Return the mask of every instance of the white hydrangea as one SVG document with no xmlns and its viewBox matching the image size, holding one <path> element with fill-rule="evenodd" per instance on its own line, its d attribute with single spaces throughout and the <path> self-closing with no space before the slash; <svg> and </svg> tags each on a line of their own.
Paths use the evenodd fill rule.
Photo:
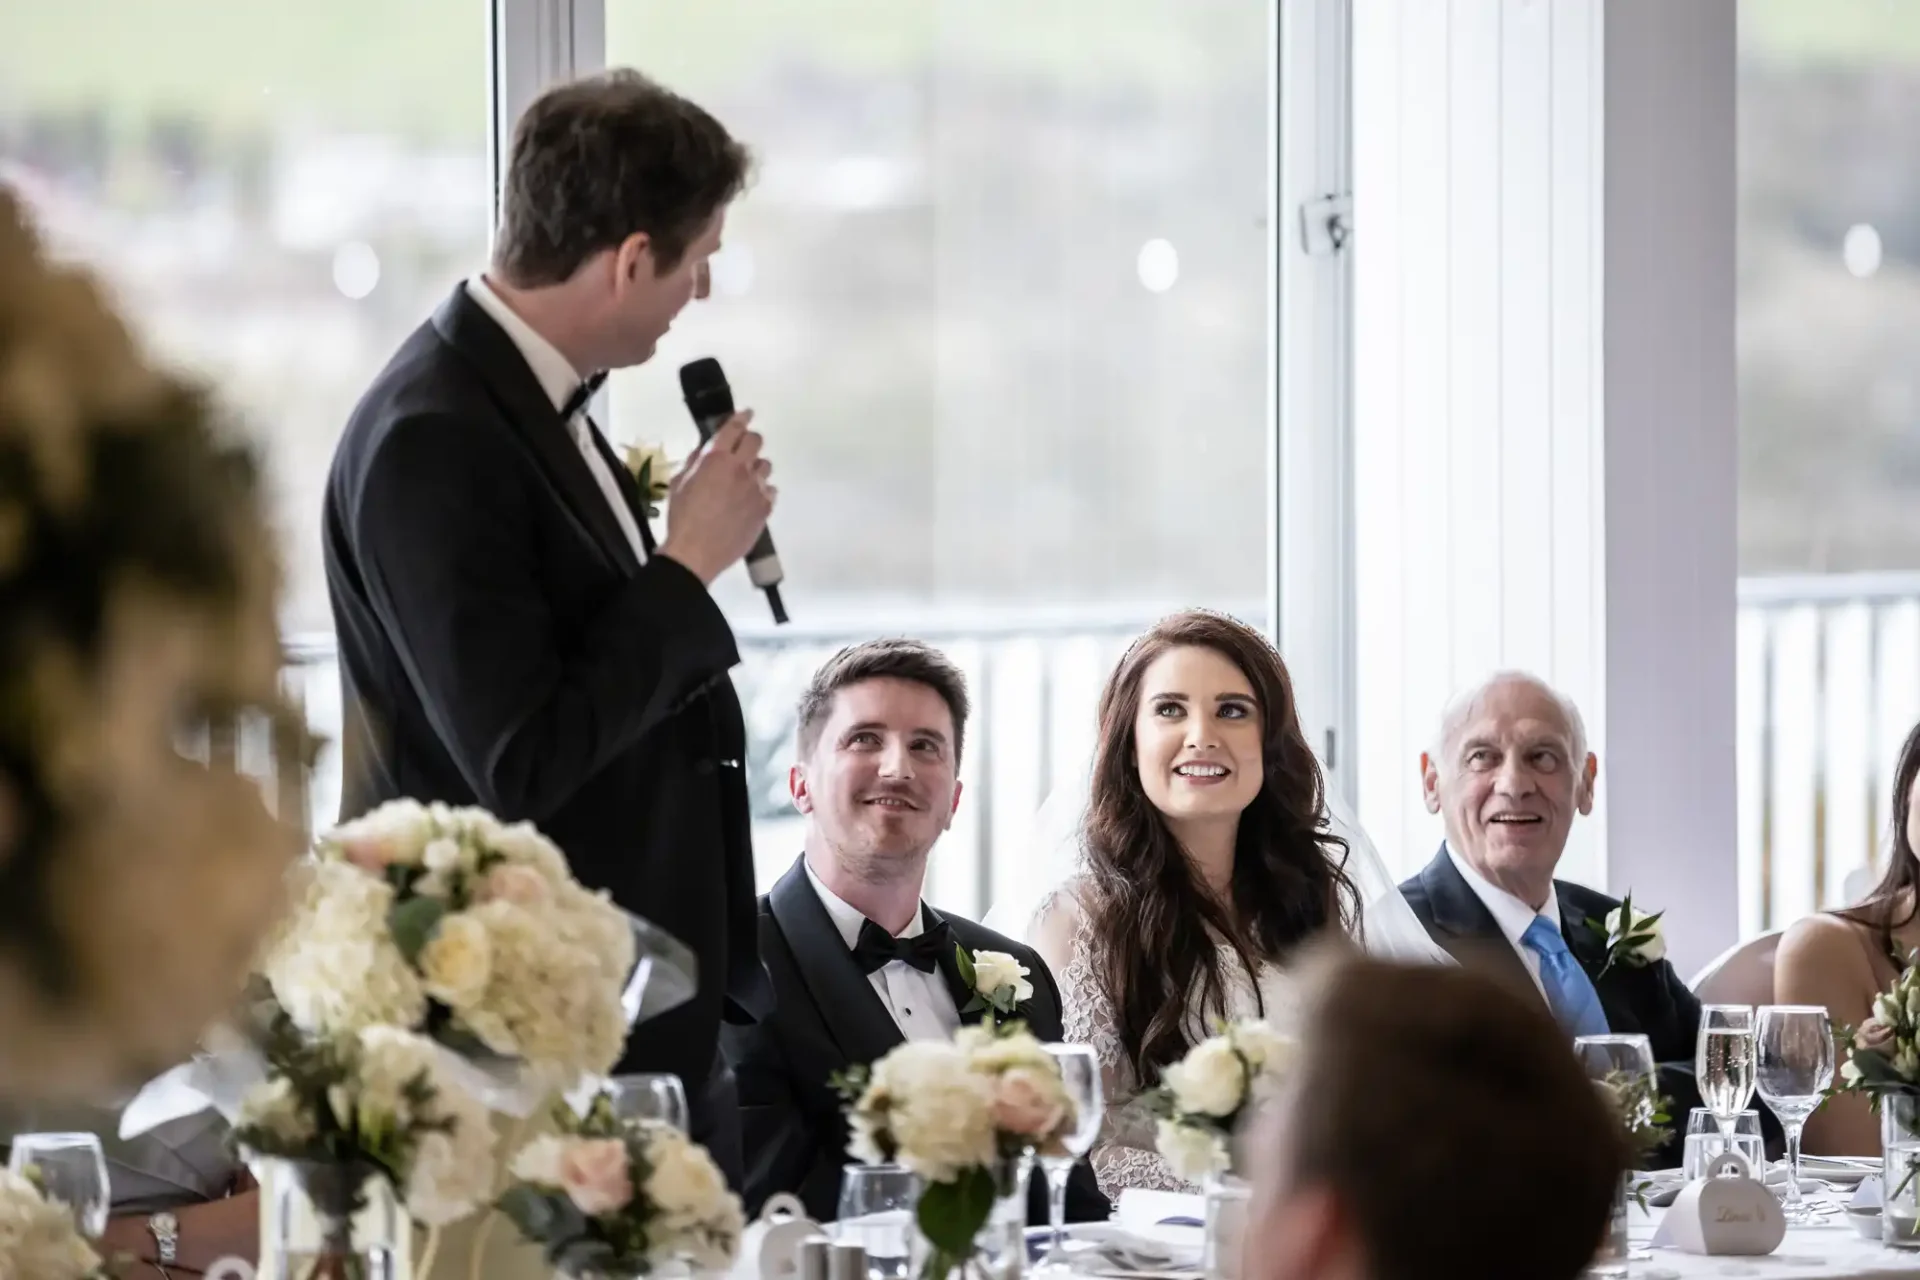
<svg viewBox="0 0 1920 1280">
<path fill-rule="evenodd" d="M 1225 1141 L 1219 1134 L 1198 1126 L 1183 1124 L 1167 1119 L 1160 1119 L 1156 1127 L 1156 1148 L 1172 1171 L 1178 1176 L 1191 1182 L 1202 1182 L 1208 1175 L 1225 1170 L 1229 1164 L 1229 1154 Z"/>
<path fill-rule="evenodd" d="M 102 1263 L 99 1256 L 77 1230 L 73 1216 L 65 1206 L 48 1202 L 27 1178 L 7 1170 L 0 1170 L 0 1277 L 40 1280 L 82 1280 L 96 1274 Z"/>
<path fill-rule="evenodd" d="M 656 1260 L 685 1256 L 703 1270 L 724 1272 L 733 1264 L 744 1222 L 740 1201 L 728 1188 L 724 1176 L 707 1151 L 668 1126 L 650 1126 L 647 1152 L 650 1171 L 641 1192 L 660 1214 L 659 1224 L 664 1230 L 650 1239 L 650 1251 Z"/>
<path fill-rule="evenodd" d="M 458 1013 L 479 1001 L 487 990 L 492 970 L 492 946 L 487 928 L 469 912 L 457 912 L 443 917 L 417 959 L 425 992 Z"/>
<path fill-rule="evenodd" d="M 495 1136 L 489 1111 L 483 1103 L 459 1086 L 446 1067 L 442 1050 L 427 1038 L 391 1027 L 373 1027 L 359 1034 L 359 1070 L 353 1087 L 355 1112 L 362 1130 L 409 1126 L 419 1119 L 405 1097 L 406 1086 L 425 1071 L 433 1091 L 428 1114 L 453 1121 L 451 1133 L 427 1133 L 420 1140 L 409 1167 L 403 1192 L 409 1214 L 427 1225 L 444 1225 L 467 1216 L 490 1196 L 493 1182 Z"/>
<path fill-rule="evenodd" d="M 569 1081 L 584 1072 L 603 1075 L 611 1069 L 624 1047 L 626 1027 L 618 986 L 608 978 L 599 955 L 556 935 L 551 916 L 503 900 L 478 905 L 469 914 L 486 928 L 493 958 L 487 989 L 476 1003 L 459 1011 L 460 1022 L 494 1052 L 519 1057 L 536 1069 Z"/>
<path fill-rule="evenodd" d="M 395 894 L 390 885 L 342 862 L 321 861 L 297 866 L 294 907 L 269 943 L 260 968 L 279 1002 L 300 1029 L 309 1033 L 345 1033 L 376 1025 L 418 1026 L 426 1012 L 426 996 L 417 975 L 392 940 L 386 920 Z"/>
<path fill-rule="evenodd" d="M 991 1113 L 996 1093 L 993 1077 L 970 1068 L 967 1052 L 951 1041 L 911 1041 L 894 1050 L 876 1064 L 866 1092 L 856 1110 L 874 1117 L 884 1113 L 883 1122 L 894 1138 L 899 1162 L 929 1181 L 949 1181 L 964 1169 L 989 1164 L 996 1156 L 996 1134 Z"/>
<path fill-rule="evenodd" d="M 273 1077 L 250 1090 L 242 1101 L 237 1127 L 261 1128 L 289 1146 L 306 1142 L 316 1135 L 316 1122 L 285 1077 Z"/>
<path fill-rule="evenodd" d="M 954 1042 L 966 1055 L 971 1066 L 977 1070 L 996 1073 L 1018 1067 L 1035 1067 L 1055 1069 L 1053 1060 L 1039 1040 L 1027 1032 L 1015 1032 L 999 1035 L 983 1026 L 973 1025 L 959 1029 Z"/>
</svg>

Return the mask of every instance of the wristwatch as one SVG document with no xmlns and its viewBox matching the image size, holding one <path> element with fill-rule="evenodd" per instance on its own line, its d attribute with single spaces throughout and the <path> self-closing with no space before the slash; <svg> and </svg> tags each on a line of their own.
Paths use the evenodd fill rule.
<svg viewBox="0 0 1920 1280">
<path fill-rule="evenodd" d="M 179 1224 L 175 1214 L 163 1210 L 152 1214 L 147 1220 L 147 1229 L 154 1239 L 156 1247 L 156 1261 L 160 1266 L 177 1265 L 178 1258 Z"/>
</svg>

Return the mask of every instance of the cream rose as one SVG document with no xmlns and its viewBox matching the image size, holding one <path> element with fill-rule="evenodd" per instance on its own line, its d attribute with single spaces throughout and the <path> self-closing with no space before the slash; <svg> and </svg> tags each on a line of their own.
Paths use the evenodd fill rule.
<svg viewBox="0 0 1920 1280">
<path fill-rule="evenodd" d="M 1234 1025 L 1229 1037 L 1255 1071 L 1277 1072 L 1283 1069 L 1291 1055 L 1294 1045 L 1292 1040 L 1275 1031 L 1271 1025 L 1263 1020 L 1254 1020 Z"/>
<path fill-rule="evenodd" d="M 644 1187 L 648 1198 L 671 1223 L 681 1225 L 705 1221 L 720 1214 L 725 1200 L 730 1194 L 724 1176 L 705 1149 L 687 1140 L 674 1130 L 661 1127 L 649 1143 L 648 1154 L 652 1168 Z"/>
<path fill-rule="evenodd" d="M 478 1001 L 487 990 L 492 970 L 492 952 L 489 934 L 480 921 L 465 913 L 453 913 L 442 918 L 418 958 L 424 989 L 429 995 L 454 1009 L 466 1008 Z"/>
<path fill-rule="evenodd" d="M 1165 1078 L 1179 1110 L 1185 1113 L 1225 1118 L 1232 1116 L 1244 1101 L 1246 1090 L 1246 1068 L 1227 1036 L 1216 1036 L 1197 1045 L 1179 1062 L 1166 1069 Z"/>
<path fill-rule="evenodd" d="M 1032 999 L 1033 986 L 1027 979 L 1030 970 L 1011 955 L 1003 952 L 982 950 L 973 954 L 972 958 L 975 974 L 975 990 L 983 995 L 991 995 L 1005 988 L 1011 988 L 1016 1003 Z"/>
<path fill-rule="evenodd" d="M 1043 1140 L 1051 1136 L 1067 1119 L 1068 1105 L 1057 1076 L 1031 1067 L 1016 1067 L 1001 1074 L 998 1078 L 992 1109 L 993 1124 L 1001 1131 Z"/>
<path fill-rule="evenodd" d="M 674 465 L 663 446 L 649 444 L 636 444 L 625 447 L 625 464 L 637 483 L 645 483 L 646 495 L 649 502 L 658 502 L 668 495 Z"/>
<path fill-rule="evenodd" d="M 546 1187 L 559 1187 L 561 1183 L 561 1167 L 567 1144 L 558 1136 L 544 1135 L 529 1142 L 513 1159 L 511 1170 L 514 1177 L 529 1183 Z"/>
<path fill-rule="evenodd" d="M 1858 1050 L 1882 1050 L 1894 1040 L 1895 1034 L 1894 1028 L 1876 1018 L 1870 1017 L 1859 1026 L 1854 1037 L 1854 1045 Z"/>
<path fill-rule="evenodd" d="M 568 1144 L 560 1159 L 560 1185 L 581 1212 L 590 1215 L 618 1212 L 631 1202 L 633 1192 L 627 1151 L 624 1143 L 616 1139 L 587 1139 Z"/>
<path fill-rule="evenodd" d="M 1228 1163 L 1228 1155 L 1225 1143 L 1218 1135 L 1204 1128 L 1163 1119 L 1156 1126 L 1156 1148 L 1175 1174 L 1191 1182 L 1199 1182 L 1212 1173 L 1225 1169 Z"/>
<path fill-rule="evenodd" d="M 1666 956 L 1666 946 L 1661 922 L 1651 918 L 1651 914 L 1634 909 L 1630 932 L 1650 931 L 1651 936 L 1636 944 L 1631 950 L 1632 954 L 1643 963 L 1656 963 Z M 1615 908 L 1607 914 L 1603 922 L 1610 939 L 1623 937 L 1622 908 Z"/>
</svg>

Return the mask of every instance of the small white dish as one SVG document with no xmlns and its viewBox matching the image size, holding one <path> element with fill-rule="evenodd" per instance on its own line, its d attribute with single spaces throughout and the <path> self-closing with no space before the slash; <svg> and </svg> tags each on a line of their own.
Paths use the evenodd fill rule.
<svg viewBox="0 0 1920 1280">
<path fill-rule="evenodd" d="M 1877 1208 L 1865 1208 L 1849 1207 L 1846 1211 L 1846 1216 L 1856 1232 L 1862 1239 L 1872 1242 L 1878 1242 L 1881 1238 L 1881 1211 Z"/>
</svg>

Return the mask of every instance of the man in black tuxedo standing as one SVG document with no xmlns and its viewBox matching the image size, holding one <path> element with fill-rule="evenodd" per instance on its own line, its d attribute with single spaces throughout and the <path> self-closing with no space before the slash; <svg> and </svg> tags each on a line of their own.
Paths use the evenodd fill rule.
<svg viewBox="0 0 1920 1280">
<path fill-rule="evenodd" d="M 1010 954 L 1023 968 L 1032 989 L 1013 1013 L 1043 1042 L 1061 1038 L 1061 1001 L 1053 978 L 1036 952 L 972 921 L 935 910 L 920 898 L 928 856 L 957 809 L 962 787 L 957 778 L 968 708 L 964 676 L 943 654 L 917 641 L 883 640 L 845 648 L 816 672 L 798 707 L 798 761 L 790 770 L 791 796 L 807 822 L 804 854 L 760 902 L 760 940 L 776 995 L 774 1015 L 752 1026 L 727 1027 L 724 1048 L 738 1076 L 745 1135 L 747 1208 L 753 1214 L 776 1191 L 797 1194 L 817 1221 L 835 1219 L 848 1140 L 842 1099 L 829 1082 L 835 1073 L 874 1062 L 908 1039 L 944 1039 L 981 1016 L 959 971 L 954 947 Z M 1068 1182 L 1069 1218 L 1105 1220 L 1109 1209 L 1083 1160 Z M 1047 1203 L 1036 1178 L 1030 1210 L 1036 1222 L 1047 1222 Z"/>
<path fill-rule="evenodd" d="M 1674 1122 L 1665 1162 L 1678 1165 L 1689 1109 L 1701 1105 L 1693 1065 L 1702 1005 L 1664 956 L 1664 939 L 1641 947 L 1610 945 L 1608 920 L 1621 901 L 1554 876 L 1576 816 L 1592 812 L 1599 761 L 1588 749 L 1583 721 L 1573 702 L 1533 675 L 1511 672 L 1497 675 L 1454 700 L 1443 716 L 1438 743 L 1420 758 L 1423 792 L 1429 811 L 1443 816 L 1446 839 L 1433 861 L 1398 887 L 1433 938 L 1463 963 L 1477 965 L 1543 997 L 1569 1034 L 1643 1033 L 1649 1040 Z M 1763 1106 L 1760 1115 L 1770 1143 L 1780 1131 Z"/>
<path fill-rule="evenodd" d="M 505 820 L 532 820 L 563 849 L 580 879 L 679 935 L 698 956 L 698 994 L 687 1004 L 635 1029 L 619 1069 L 674 1072 L 687 1085 L 694 1132 L 739 1184 L 737 1097 L 718 1049 L 719 1024 L 765 1015 L 772 993 L 757 953 L 742 714 L 727 672 L 740 660 L 730 628 L 707 588 L 755 542 L 775 499 L 750 413 L 727 422 L 673 480 L 665 538 L 656 543 L 646 499 L 584 410 L 605 370 L 644 363 L 681 309 L 707 293 L 708 266 L 749 166 L 745 151 L 709 113 L 630 71 L 615 71 L 554 88 L 529 107 L 515 131 L 493 260 L 485 273 L 465 280 L 401 346 L 357 405 L 337 448 L 324 504 L 325 556 L 346 707 L 344 819 L 398 797 L 482 806 Z"/>
</svg>

